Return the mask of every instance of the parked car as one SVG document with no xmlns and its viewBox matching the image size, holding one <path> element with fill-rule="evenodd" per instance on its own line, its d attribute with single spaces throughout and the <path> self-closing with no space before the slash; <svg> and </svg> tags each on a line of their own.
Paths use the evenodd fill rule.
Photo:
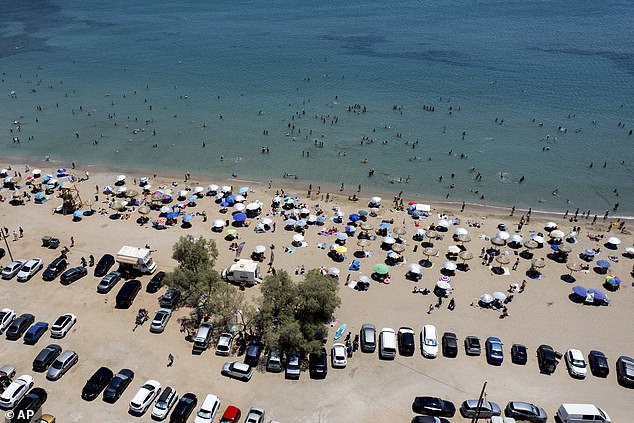
<svg viewBox="0 0 634 423">
<path fill-rule="evenodd" d="M 125 282 L 118 292 L 116 298 L 116 308 L 125 309 L 130 308 L 136 296 L 141 288 L 141 282 L 137 280 L 130 280 Z"/>
<path fill-rule="evenodd" d="M 510 417 L 519 420 L 528 421 L 534 423 L 543 423 L 547 422 L 548 418 L 545 410 L 531 403 L 515 401 L 510 401 L 505 408 L 505 413 L 506 417 Z"/>
<path fill-rule="evenodd" d="M 201 353 L 209 347 L 210 341 L 212 336 L 213 328 L 213 324 L 210 322 L 203 322 L 199 326 L 195 335 L 192 350 L 193 353 Z"/>
<path fill-rule="evenodd" d="M 513 344 L 511 350 L 511 357 L 512 363 L 520 365 L 526 365 L 528 358 L 528 354 L 526 346 L 522 344 Z"/>
<path fill-rule="evenodd" d="M 49 325 L 45 322 L 38 322 L 31 326 L 27 331 L 24 336 L 24 343 L 26 344 L 33 345 L 39 341 L 39 340 L 44 334 L 48 329 Z"/>
<path fill-rule="evenodd" d="M 106 402 L 113 403 L 117 401 L 125 390 L 127 388 L 134 378 L 134 372 L 129 369 L 121 369 L 113 378 L 105 389 L 103 395 L 103 400 Z"/>
<path fill-rule="evenodd" d="M 25 313 L 14 319 L 7 329 L 5 333 L 7 340 L 15 340 L 20 339 L 27 330 L 35 321 L 35 317 L 31 314 Z"/>
<path fill-rule="evenodd" d="M 16 315 L 15 311 L 9 308 L 3 308 L 0 312 L 0 333 L 3 333 L 11 324 L 14 320 L 16 316 Z"/>
<path fill-rule="evenodd" d="M 241 417 L 241 413 L 240 409 L 234 406 L 231 405 L 227 407 L 220 420 L 219 423 L 239 423 L 240 417 Z"/>
<path fill-rule="evenodd" d="M 8 280 L 12 278 L 17 275 L 23 266 L 28 260 L 22 259 L 18 259 L 13 261 L 4 267 L 1 273 L 2 279 Z"/>
<path fill-rule="evenodd" d="M 465 345 L 465 351 L 466 355 L 471 356 L 479 356 L 481 353 L 481 346 L 480 339 L 475 336 L 467 336 L 464 341 Z"/>
<path fill-rule="evenodd" d="M 198 401 L 196 395 L 192 393 L 185 393 L 180 399 L 176 405 L 170 416 L 170 423 L 185 423 L 195 408 Z"/>
<path fill-rule="evenodd" d="M 220 373 L 225 376 L 247 382 L 252 378 L 253 371 L 250 365 L 245 363 L 239 362 L 225 362 Z"/>
<path fill-rule="evenodd" d="M 279 348 L 274 347 L 269 350 L 267 357 L 266 366 L 266 372 L 280 373 L 283 369 L 282 362 L 282 356 Z"/>
<path fill-rule="evenodd" d="M 55 322 L 51 328 L 51 338 L 63 338 L 70 330 L 76 322 L 76 316 L 71 313 L 67 313 L 60 316 Z"/>
<path fill-rule="evenodd" d="M 109 254 L 104 254 L 100 259 L 95 267 L 94 272 L 94 277 L 102 277 L 106 275 L 114 264 L 115 260 L 113 256 Z"/>
<path fill-rule="evenodd" d="M 260 341 L 256 340 L 252 341 L 247 345 L 245 354 L 244 363 L 248 364 L 253 367 L 256 367 L 258 364 L 262 349 L 262 345 Z"/>
<path fill-rule="evenodd" d="M 129 407 L 129 412 L 134 415 L 140 415 L 144 414 L 152 403 L 161 393 L 161 384 L 155 380 L 147 380 L 139 389 L 130 402 Z"/>
<path fill-rule="evenodd" d="M 400 327 L 397 334 L 398 346 L 400 355 L 407 356 L 412 356 L 415 351 L 415 333 L 412 328 L 408 327 Z"/>
<path fill-rule="evenodd" d="M 14 380 L 4 391 L 0 397 L 0 408 L 5 410 L 13 408 L 18 402 L 27 392 L 33 385 L 33 378 L 28 375 L 22 375 Z"/>
<path fill-rule="evenodd" d="M 394 329 L 390 328 L 382 328 L 379 334 L 379 358 L 382 360 L 393 360 L 396 358 L 397 350 L 397 337 Z"/>
<path fill-rule="evenodd" d="M 498 404 L 494 402 L 483 400 L 480 404 L 479 412 L 478 414 L 479 418 L 486 419 L 490 418 L 493 416 L 501 416 L 501 410 Z M 460 409 L 460 413 L 463 417 L 468 418 L 474 418 L 476 415 L 476 411 L 478 407 L 478 399 L 473 399 L 469 400 L 465 400 L 461 405 Z"/>
<path fill-rule="evenodd" d="M 33 362 L 32 367 L 33 371 L 40 372 L 46 371 L 56 358 L 61 354 L 62 350 L 61 346 L 54 344 L 50 344 L 42 349 L 36 357 Z"/>
<path fill-rule="evenodd" d="M 427 358 L 436 358 L 438 351 L 438 339 L 436 330 L 435 326 L 431 325 L 424 325 L 422 329 L 420 334 L 422 355 Z"/>
<path fill-rule="evenodd" d="M 53 281 L 57 277 L 64 271 L 67 269 L 68 263 L 64 256 L 61 256 L 54 259 L 47 267 L 44 271 L 41 278 L 45 281 Z"/>
<path fill-rule="evenodd" d="M 146 287 L 146 292 L 151 293 L 156 293 L 161 288 L 163 279 L 165 278 L 166 273 L 163 271 L 159 271 L 151 279 Z"/>
<path fill-rule="evenodd" d="M 150 328 L 150 332 L 155 333 L 162 333 L 164 330 L 172 314 L 172 310 L 167 308 L 160 308 L 156 313 L 154 318 L 151 323 Z"/>
<path fill-rule="evenodd" d="M 7 364 L 0 367 L 0 377 L 6 377 L 10 379 L 11 379 L 15 376 L 16 372 L 16 370 L 14 366 L 10 365 Z"/>
<path fill-rule="evenodd" d="M 456 334 L 452 332 L 444 332 L 442 339 L 442 345 L 443 355 L 446 357 L 453 358 L 457 357 L 458 351 L 458 340 Z"/>
<path fill-rule="evenodd" d="M 37 423 L 56 423 L 56 421 L 55 417 L 49 414 L 43 414 L 34 422 Z"/>
<path fill-rule="evenodd" d="M 245 423 L 263 423 L 264 421 L 265 411 L 263 408 L 259 407 L 251 407 L 247 416 Z"/>
<path fill-rule="evenodd" d="M 87 275 L 87 269 L 82 266 L 78 266 L 65 271 L 60 278 L 60 283 L 63 285 L 68 285 L 78 280 Z"/>
<path fill-rule="evenodd" d="M 617 359 L 616 365 L 617 379 L 619 384 L 626 387 L 634 387 L 634 360 L 630 357 L 626 356 L 622 356 Z"/>
<path fill-rule="evenodd" d="M 555 353 L 552 347 L 545 344 L 543 344 L 538 347 L 537 352 L 538 365 L 541 372 L 546 374 L 550 374 L 554 373 L 557 365 L 557 361 Z"/>
<path fill-rule="evenodd" d="M 420 397 L 416 397 L 412 405 L 412 411 L 416 413 L 442 417 L 453 417 L 456 411 L 455 406 L 451 401 L 441 399 L 437 397 L 424 396 Z"/>
<path fill-rule="evenodd" d="M 19 410 L 21 414 L 16 414 L 11 421 L 13 423 L 27 423 L 31 421 L 31 417 L 43 406 L 47 399 L 47 391 L 40 387 L 36 387 L 26 394 L 20 401 L 15 408 L 16 411 Z"/>
<path fill-rule="evenodd" d="M 151 417 L 155 420 L 164 420 L 168 415 L 172 408 L 176 403 L 178 399 L 177 391 L 173 388 L 168 386 L 162 392 L 158 398 L 153 408 L 151 413 Z"/>
<path fill-rule="evenodd" d="M 121 279 L 121 272 L 113 271 L 104 276 L 101 280 L 97 286 L 97 292 L 104 294 L 109 292 Z"/>
<path fill-rule="evenodd" d="M 103 391 L 113 378 L 113 371 L 106 367 L 101 367 L 91 376 L 83 387 L 81 396 L 83 400 L 89 401 L 93 400 Z"/>
<path fill-rule="evenodd" d="M 219 336 L 215 351 L 215 355 L 226 356 L 230 355 L 233 337 L 230 333 L 223 333 Z"/>
<path fill-rule="evenodd" d="M 446 419 L 441 417 L 429 416 L 416 416 L 412 418 L 411 423 L 451 423 Z"/>
<path fill-rule="evenodd" d="M 591 371 L 594 376 L 601 377 L 607 377 L 609 373 L 609 365 L 608 360 L 604 353 L 600 351 L 594 350 L 590 350 L 588 357 L 588 363 Z"/>
<path fill-rule="evenodd" d="M 285 379 L 299 379 L 301 374 L 301 368 L 300 355 L 297 353 L 292 353 L 287 356 L 287 361 L 285 371 Z"/>
<path fill-rule="evenodd" d="M 17 274 L 17 280 L 20 282 L 26 282 L 40 270 L 42 269 L 43 265 L 42 259 L 38 258 L 33 258 L 25 263 L 21 268 Z"/>
<path fill-rule="evenodd" d="M 488 337 L 485 342 L 485 346 L 487 362 L 492 365 L 502 365 L 504 357 L 503 352 L 502 343 L 500 339 L 496 337 Z"/>
<path fill-rule="evenodd" d="M 218 397 L 212 394 L 208 394 L 203 402 L 203 403 L 198 411 L 194 420 L 194 423 L 211 423 L 215 416 L 218 410 L 220 405 L 220 401 Z"/>
<path fill-rule="evenodd" d="M 53 381 L 60 379 L 68 370 L 78 362 L 78 356 L 75 352 L 70 350 L 66 350 L 60 354 L 57 358 L 48 369 L 47 373 L 46 378 Z"/>
<path fill-rule="evenodd" d="M 328 358 L 327 360 L 328 355 L 325 348 L 321 348 L 320 352 L 314 352 L 309 355 L 309 373 L 311 378 L 325 378 L 327 375 L 328 365 L 327 367 Z"/>
<path fill-rule="evenodd" d="M 565 359 L 568 371 L 571 377 L 576 378 L 582 379 L 586 377 L 587 373 L 587 366 L 585 361 L 583 355 L 580 350 L 576 349 L 568 349 L 565 354 Z"/>
<path fill-rule="evenodd" d="M 333 368 L 345 368 L 347 364 L 347 353 L 346 346 L 341 343 L 334 343 L 331 349 L 331 363 Z"/>
<path fill-rule="evenodd" d="M 181 296 L 180 291 L 176 288 L 168 288 L 166 292 L 159 298 L 159 303 L 160 307 L 165 308 L 169 308 L 171 309 L 175 308 Z"/>
<path fill-rule="evenodd" d="M 376 330 L 375 326 L 369 323 L 366 323 L 361 326 L 360 333 L 360 343 L 361 351 L 367 353 L 374 353 L 376 348 Z"/>
</svg>

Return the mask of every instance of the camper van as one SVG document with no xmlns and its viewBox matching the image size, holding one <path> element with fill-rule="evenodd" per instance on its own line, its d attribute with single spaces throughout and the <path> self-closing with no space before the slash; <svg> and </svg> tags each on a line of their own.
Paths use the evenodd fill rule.
<svg viewBox="0 0 634 423">
<path fill-rule="evenodd" d="M 240 259 L 228 268 L 224 269 L 222 273 L 222 279 L 239 284 L 246 284 L 251 286 L 262 282 L 262 279 L 259 267 L 259 263 L 252 260 L 244 259 Z"/>
<path fill-rule="evenodd" d="M 606 412 L 592 404 L 561 404 L 556 414 L 562 423 L 576 423 L 599 422 L 603 422 L 610 423 L 611 421 Z"/>
<path fill-rule="evenodd" d="M 144 274 L 152 274 L 156 271 L 157 265 L 153 260 L 151 254 L 151 250 L 146 248 L 133 247 L 129 246 L 123 246 L 117 254 L 116 261 L 121 267 L 122 271 L 130 270 Z"/>
</svg>

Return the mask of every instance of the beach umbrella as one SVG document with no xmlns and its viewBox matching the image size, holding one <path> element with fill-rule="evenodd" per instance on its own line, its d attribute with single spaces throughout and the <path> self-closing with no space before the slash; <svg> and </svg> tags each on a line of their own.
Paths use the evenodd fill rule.
<svg viewBox="0 0 634 423">
<path fill-rule="evenodd" d="M 587 290 L 588 293 L 594 294 L 594 299 L 599 300 L 597 301 L 602 301 L 607 299 L 607 296 L 602 290 L 598 289 L 594 289 L 592 288 Z"/>
<path fill-rule="evenodd" d="M 336 235 L 337 240 L 342 241 L 344 241 L 348 239 L 348 235 L 344 232 L 338 232 Z"/>
<path fill-rule="evenodd" d="M 178 197 L 179 199 L 183 199 L 187 197 L 188 191 L 186 190 L 180 190 L 178 193 Z"/>
<path fill-rule="evenodd" d="M 553 230 L 552 232 L 551 230 L 550 236 L 551 238 L 562 239 L 565 237 L 565 233 L 563 231 L 559 230 Z"/>
<path fill-rule="evenodd" d="M 572 292 L 577 295 L 581 297 L 586 297 L 587 295 L 587 290 L 585 287 L 577 285 L 572 288 Z"/>
<path fill-rule="evenodd" d="M 178 212 L 169 212 L 171 213 L 167 213 L 165 217 L 168 219 L 172 220 L 178 218 L 179 214 Z"/>
<path fill-rule="evenodd" d="M 443 268 L 450 271 L 454 271 L 457 269 L 457 265 L 455 262 L 451 261 L 448 261 L 444 263 Z"/>
<path fill-rule="evenodd" d="M 237 190 L 237 194 L 242 195 L 248 194 L 249 190 L 249 187 L 245 187 L 247 186 L 243 187 L 242 187 Z"/>
<path fill-rule="evenodd" d="M 354 213 L 349 215 L 349 220 L 352 222 L 356 222 L 361 219 L 361 216 L 358 214 L 357 214 Z"/>
<path fill-rule="evenodd" d="M 451 288 L 451 286 L 448 282 L 440 280 L 438 281 L 437 281 L 436 285 L 439 289 L 446 290 L 450 290 Z"/>
<path fill-rule="evenodd" d="M 545 262 L 543 258 L 536 258 L 538 259 L 534 259 L 531 261 L 531 265 L 536 268 L 541 268 L 545 267 Z"/>
<path fill-rule="evenodd" d="M 235 229 L 228 229 L 226 232 L 227 235 L 234 236 L 237 234 L 237 230 Z"/>
<path fill-rule="evenodd" d="M 43 192 L 39 192 L 35 194 L 35 200 L 43 200 L 45 198 L 45 194 Z"/>
<path fill-rule="evenodd" d="M 140 206 L 137 211 L 141 214 L 144 215 L 146 215 L 150 213 L 150 209 L 149 207 L 144 205 L 145 206 Z"/>
<path fill-rule="evenodd" d="M 479 297 L 480 302 L 484 303 L 485 304 L 489 304 L 493 302 L 494 300 L 494 298 L 489 294 L 484 294 Z"/>
<path fill-rule="evenodd" d="M 370 277 L 366 275 L 362 275 L 359 277 L 359 281 L 363 283 L 370 283 L 371 281 Z"/>
<path fill-rule="evenodd" d="M 172 195 L 168 193 L 164 193 L 161 198 L 164 201 L 170 202 L 172 199 Z"/>
<path fill-rule="evenodd" d="M 203 192 L 204 190 L 205 189 L 201 186 L 197 186 L 193 188 L 193 192 L 197 194 L 199 194 Z"/>
<path fill-rule="evenodd" d="M 337 245 L 333 248 L 337 253 L 342 254 L 344 254 L 348 252 L 347 247 L 341 245 Z"/>
<path fill-rule="evenodd" d="M 471 241 L 471 237 L 468 235 L 459 235 L 456 237 L 457 241 L 464 243 L 466 242 L 470 242 Z"/>
<path fill-rule="evenodd" d="M 303 235 L 299 234 L 295 234 L 293 237 L 293 241 L 297 243 L 301 243 L 306 238 Z"/>
<path fill-rule="evenodd" d="M 542 236 L 538 235 L 534 235 L 533 234 L 532 239 L 539 244 L 543 244 L 545 241 L 545 240 Z"/>
<path fill-rule="evenodd" d="M 396 240 L 394 238 L 390 237 L 384 237 L 382 240 L 382 242 L 388 245 L 392 245 L 395 244 Z"/>
<path fill-rule="evenodd" d="M 208 192 L 217 192 L 219 188 L 219 186 L 215 184 L 210 184 L 207 188 Z"/>
<path fill-rule="evenodd" d="M 566 264 L 566 267 L 572 272 L 580 271 L 581 269 L 581 265 L 578 263 L 572 262 L 570 262 Z"/>
<path fill-rule="evenodd" d="M 151 192 L 152 186 L 151 184 L 147 184 L 143 187 L 143 191 L 146 192 Z"/>
<path fill-rule="evenodd" d="M 596 253 L 597 252 L 593 249 L 591 248 L 587 248 L 583 250 L 583 254 L 589 256 L 594 256 Z"/>
<path fill-rule="evenodd" d="M 127 202 L 126 201 L 122 201 L 120 202 L 115 202 L 109 207 L 113 210 L 118 211 L 125 211 L 127 206 Z"/>
<path fill-rule="evenodd" d="M 409 265 L 409 272 L 413 273 L 414 274 L 420 274 L 422 273 L 422 269 L 420 265 L 413 263 Z"/>
<path fill-rule="evenodd" d="M 345 227 L 345 231 L 346 233 L 350 233 L 351 235 L 355 233 L 356 231 L 356 227 L 349 225 Z"/>
<path fill-rule="evenodd" d="M 139 192 L 133 189 L 129 189 L 125 194 L 125 196 L 129 198 L 133 198 L 139 195 Z"/>
<path fill-rule="evenodd" d="M 36 178 L 40 177 L 42 172 L 41 169 L 33 169 L 31 173 L 32 173 L 32 175 Z"/>
<path fill-rule="evenodd" d="M 374 272 L 379 275 L 386 275 L 389 273 L 389 269 L 385 264 L 381 263 L 374 265 Z"/>
<path fill-rule="evenodd" d="M 605 269 L 609 269 L 610 268 L 610 264 L 609 261 L 605 260 L 598 260 L 597 263 L 598 266 Z"/>
<path fill-rule="evenodd" d="M 240 195 L 236 195 L 235 197 L 234 195 L 234 201 L 237 202 L 242 202 L 246 201 L 246 198 L 244 196 Z"/>
<path fill-rule="evenodd" d="M 328 275 L 335 277 L 338 277 L 340 274 L 340 269 L 336 267 L 332 267 L 328 268 Z"/>
<path fill-rule="evenodd" d="M 405 251 L 406 247 L 404 244 L 393 244 L 392 247 L 392 251 L 399 253 Z"/>
<path fill-rule="evenodd" d="M 62 176 L 66 174 L 67 174 L 67 169 L 63 168 L 60 168 L 56 170 L 56 172 L 57 174 Z M 121 175 L 119 176 L 123 176 L 123 181 L 125 178 L 125 176 Z M 117 180 L 119 180 L 118 178 Z"/>
<path fill-rule="evenodd" d="M 388 222 L 382 222 L 379 224 L 379 228 L 382 229 L 387 229 L 392 225 Z"/>
<path fill-rule="evenodd" d="M 186 214 L 182 217 L 182 221 L 188 223 L 192 222 L 194 218 L 195 217 L 191 214 Z"/>
<path fill-rule="evenodd" d="M 308 223 L 304 220 L 298 220 L 295 222 L 295 226 L 299 228 L 305 227 L 307 224 Z"/>
<path fill-rule="evenodd" d="M 510 236 L 509 241 L 513 243 L 521 244 L 523 241 L 523 239 L 521 235 L 517 234 L 514 234 Z"/>
<path fill-rule="evenodd" d="M 501 246 L 505 244 L 505 241 L 503 239 L 496 237 L 491 239 L 491 243 L 494 245 Z"/>
<path fill-rule="evenodd" d="M 451 277 L 446 275 L 441 275 L 439 278 L 440 281 L 443 281 L 448 283 L 451 282 Z"/>
<path fill-rule="evenodd" d="M 396 260 L 400 259 L 401 256 L 397 253 L 393 251 L 389 251 L 387 254 L 387 258 L 394 260 Z"/>
<path fill-rule="evenodd" d="M 221 187 L 220 191 L 223 193 L 230 193 L 231 191 L 231 187 L 226 185 L 225 185 Z"/>
<path fill-rule="evenodd" d="M 73 212 L 73 217 L 75 218 L 82 217 L 83 215 L 83 211 L 79 210 L 77 210 Z"/>
<path fill-rule="evenodd" d="M 423 250 L 423 254 L 429 257 L 434 256 L 435 256 L 438 254 L 438 250 L 434 248 L 426 248 Z"/>
<path fill-rule="evenodd" d="M 246 214 L 245 214 L 241 212 L 234 214 L 233 217 L 234 221 L 239 222 L 244 222 L 247 218 Z"/>
<path fill-rule="evenodd" d="M 165 225 L 167 221 L 168 220 L 164 217 L 159 217 L 156 222 L 157 222 L 158 225 Z"/>
<path fill-rule="evenodd" d="M 544 227 L 547 229 L 555 229 L 559 226 L 554 222 L 550 221 L 551 222 L 547 222 Z"/>
<path fill-rule="evenodd" d="M 504 241 L 508 240 L 510 237 L 510 235 L 508 231 L 498 231 L 495 238 L 498 238 Z"/>
<path fill-rule="evenodd" d="M 266 247 L 263 245 L 256 245 L 253 250 L 253 252 L 257 254 L 261 254 L 265 252 L 266 251 Z"/>
<path fill-rule="evenodd" d="M 634 255 L 634 247 L 628 247 L 626 248 L 625 249 L 625 254 Z"/>
<path fill-rule="evenodd" d="M 498 291 L 494 292 L 493 291 L 492 295 L 494 298 L 500 301 L 504 301 L 507 297 L 507 295 L 502 292 Z"/>
<path fill-rule="evenodd" d="M 115 180 L 117 181 L 115 182 L 122 182 L 126 180 L 126 175 L 120 174 L 122 175 L 118 175 Z M 58 173 L 60 173 L 60 169 L 58 169 Z M 65 174 L 65 169 L 62 169 L 64 172 Z"/>
<path fill-rule="evenodd" d="M 558 245 L 558 251 L 559 251 L 566 254 L 570 253 L 572 251 L 571 247 L 565 244 L 560 244 L 562 245 Z"/>
<path fill-rule="evenodd" d="M 237 203 L 233 206 L 234 210 L 235 210 L 240 212 L 244 210 L 245 210 L 246 206 L 242 203 Z"/>
<path fill-rule="evenodd" d="M 510 257 L 506 254 L 502 254 L 494 258 L 499 263 L 504 265 L 505 264 L 509 264 L 510 262 Z"/>
<path fill-rule="evenodd" d="M 465 261 L 473 259 L 473 253 L 469 251 L 461 251 L 459 254 L 459 258 Z"/>
<path fill-rule="evenodd" d="M 225 221 L 221 219 L 215 219 L 212 225 L 215 228 L 221 228 L 225 226 Z"/>
<path fill-rule="evenodd" d="M 431 209 L 430 205 L 426 204 L 415 204 L 415 210 L 421 212 L 430 212 L 431 210 Z"/>
<path fill-rule="evenodd" d="M 161 212 L 159 213 L 167 213 L 171 211 L 170 207 L 166 206 L 162 206 L 159 211 Z"/>
<path fill-rule="evenodd" d="M 363 222 L 360 226 L 361 229 L 365 231 L 370 231 L 374 230 L 375 226 L 370 223 L 366 222 Z"/>
<path fill-rule="evenodd" d="M 535 240 L 531 239 L 525 242 L 524 241 L 524 246 L 529 249 L 534 249 L 538 247 L 538 243 Z"/>
<path fill-rule="evenodd" d="M 610 244 L 614 245 L 618 245 L 622 242 L 621 241 L 619 238 L 615 237 L 610 237 L 607 239 L 607 243 Z"/>
<path fill-rule="evenodd" d="M 194 194 L 190 196 L 186 199 L 191 203 L 194 203 L 195 201 L 199 199 L 200 198 L 196 195 Z M 196 204 L 192 204 L 189 206 L 193 206 Z"/>
<path fill-rule="evenodd" d="M 453 254 L 458 254 L 462 251 L 461 250 L 458 246 L 454 245 L 452 245 L 448 247 L 448 253 Z"/>
<path fill-rule="evenodd" d="M 606 278 L 606 283 L 613 286 L 619 286 L 621 282 L 621 279 L 617 276 L 612 275 L 608 275 Z"/>
<path fill-rule="evenodd" d="M 357 241 L 357 245 L 363 248 L 364 247 L 368 245 L 369 241 L 366 239 L 360 239 Z"/>
<path fill-rule="evenodd" d="M 370 198 L 370 203 L 375 204 L 379 204 L 382 200 L 382 198 L 377 196 L 374 196 Z"/>
<path fill-rule="evenodd" d="M 265 217 L 261 219 L 260 222 L 265 225 L 269 225 L 272 224 L 272 219 L 267 217 Z"/>
<path fill-rule="evenodd" d="M 448 228 L 450 224 L 449 223 L 446 219 L 442 219 L 440 220 L 439 220 L 436 226 L 442 227 L 444 228 Z"/>
<path fill-rule="evenodd" d="M 427 230 L 425 233 L 425 234 L 428 238 L 433 239 L 438 238 L 439 235 L 437 231 L 433 230 Z"/>
<path fill-rule="evenodd" d="M 454 232 L 454 234 L 455 236 L 466 235 L 468 234 L 468 230 L 465 228 L 461 227 L 457 227 Z"/>
<path fill-rule="evenodd" d="M 359 216 L 364 217 L 368 215 L 368 211 L 362 209 L 358 211 Z"/>
<path fill-rule="evenodd" d="M 407 232 L 405 228 L 402 227 L 398 227 L 394 229 L 393 232 L 394 233 L 400 236 L 405 235 Z"/>
<path fill-rule="evenodd" d="M 290 218 L 285 221 L 285 226 L 295 226 L 296 220 L 291 218 Z"/>
<path fill-rule="evenodd" d="M 254 211 L 259 210 L 261 207 L 259 203 L 257 202 L 253 202 L 248 204 L 247 203 L 246 208 L 247 210 Z"/>
</svg>

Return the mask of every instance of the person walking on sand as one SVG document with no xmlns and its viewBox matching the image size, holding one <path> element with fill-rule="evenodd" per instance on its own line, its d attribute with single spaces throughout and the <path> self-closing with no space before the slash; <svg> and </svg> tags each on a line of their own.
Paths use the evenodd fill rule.
<svg viewBox="0 0 634 423">
<path fill-rule="evenodd" d="M 23 238 L 23 234 L 24 232 L 22 227 L 19 227 L 19 238 Z"/>
<path fill-rule="evenodd" d="M 428 309 L 427 314 L 431 314 L 434 308 L 434 304 L 430 304 L 429 308 Z"/>
<path fill-rule="evenodd" d="M 17 241 L 18 239 L 18 234 L 14 229 L 13 231 L 13 241 Z"/>
<path fill-rule="evenodd" d="M 172 367 L 174 361 L 174 357 L 170 352 L 168 355 L 168 362 L 167 367 Z"/>
<path fill-rule="evenodd" d="M 519 292 L 521 293 L 524 292 L 525 288 L 527 284 L 527 281 L 524 279 L 521 284 Z"/>
<path fill-rule="evenodd" d="M 75 243 L 74 238 L 72 235 L 70 238 L 71 243 L 70 247 L 74 247 Z"/>
<path fill-rule="evenodd" d="M 517 270 L 517 269 L 519 265 L 520 260 L 521 259 L 517 258 L 515 263 L 514 264 L 512 268 L 513 271 Z"/>
</svg>

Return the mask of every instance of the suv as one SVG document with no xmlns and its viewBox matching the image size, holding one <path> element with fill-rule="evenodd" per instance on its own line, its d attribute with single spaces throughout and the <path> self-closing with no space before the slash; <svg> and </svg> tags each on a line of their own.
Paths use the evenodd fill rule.
<svg viewBox="0 0 634 423">
<path fill-rule="evenodd" d="M 233 336 L 229 333 L 222 333 L 219 337 L 216 347 L 215 354 L 221 356 L 226 356 L 230 355 Z"/>
<path fill-rule="evenodd" d="M 182 396 L 172 412 L 170 416 L 170 423 L 185 423 L 195 408 L 197 404 L 198 400 L 195 394 L 191 393 L 187 393 Z"/>
<path fill-rule="evenodd" d="M 557 361 L 555 353 L 552 347 L 548 345 L 543 344 L 538 347 L 537 351 L 537 355 L 538 365 L 541 372 L 546 374 L 550 374 L 554 373 L 557 365 Z"/>
<path fill-rule="evenodd" d="M 151 414 L 152 420 L 164 420 L 167 416 L 174 405 L 178 399 L 177 391 L 173 388 L 168 386 L 162 392 L 158 398 L 152 410 Z"/>
<path fill-rule="evenodd" d="M 116 299 L 116 308 L 125 309 L 129 308 L 132 304 L 136 296 L 141 288 L 141 282 L 137 280 L 129 280 L 122 286 L 117 294 Z"/>
<path fill-rule="evenodd" d="M 94 274 L 95 277 L 102 277 L 106 275 L 115 262 L 115 260 L 113 256 L 109 254 L 104 254 L 101 258 L 95 267 Z"/>
<path fill-rule="evenodd" d="M 103 278 L 100 282 L 97 287 L 97 292 L 104 294 L 109 292 L 121 279 L 121 275 L 118 271 L 114 271 L 109 273 L 105 276 Z"/>
<path fill-rule="evenodd" d="M 62 351 L 62 347 L 56 344 L 51 344 L 46 347 L 40 351 L 40 352 L 33 361 L 32 366 L 33 371 L 40 372 L 45 372 L 52 363 L 59 355 Z"/>
<path fill-rule="evenodd" d="M 253 367 L 257 367 L 262 349 L 262 345 L 260 341 L 256 340 L 251 342 L 247 345 L 245 356 L 244 363 L 248 364 Z"/>
<path fill-rule="evenodd" d="M 87 269 L 82 266 L 78 266 L 65 271 L 60 278 L 60 283 L 63 285 L 68 285 L 78 280 L 87 275 Z"/>
<path fill-rule="evenodd" d="M 376 330 L 375 326 L 369 323 L 366 323 L 361 326 L 360 332 L 361 346 L 361 352 L 374 353 L 376 348 Z"/>
<path fill-rule="evenodd" d="M 103 391 L 113 378 L 113 371 L 106 367 L 101 367 L 90 377 L 83 388 L 81 396 L 83 400 L 89 401 L 93 400 Z"/>
<path fill-rule="evenodd" d="M 282 359 L 280 350 L 274 347 L 269 350 L 266 365 L 266 372 L 280 373 L 283 369 L 282 364 Z"/>
<path fill-rule="evenodd" d="M 218 397 L 212 394 L 208 394 L 202 404 L 196 415 L 194 423 L 211 423 L 215 416 L 218 410 L 220 405 L 220 401 Z"/>
<path fill-rule="evenodd" d="M 166 274 L 164 271 L 160 271 L 155 274 L 147 285 L 146 288 L 146 292 L 151 293 L 156 293 L 161 288 L 163 279 L 164 279 Z"/>
<path fill-rule="evenodd" d="M 617 360 L 616 364 L 617 378 L 619 384 L 626 387 L 634 387 L 634 359 L 627 356 L 620 356 Z"/>
<path fill-rule="evenodd" d="M 287 356 L 287 360 L 285 372 L 285 379 L 294 379 L 296 380 L 300 378 L 301 372 L 301 368 L 300 355 L 297 353 L 292 353 Z"/>
<path fill-rule="evenodd" d="M 203 322 L 199 327 L 196 333 L 194 340 L 193 351 L 201 353 L 209 347 L 209 343 L 212 333 L 213 328 L 213 324 L 208 322 Z"/>
<path fill-rule="evenodd" d="M 78 356 L 75 352 L 70 350 L 66 350 L 57 358 L 49 368 L 47 372 L 46 378 L 50 380 L 57 380 L 63 376 L 72 366 L 78 362 Z"/>
<path fill-rule="evenodd" d="M 176 288 L 169 288 L 159 299 L 159 303 L 160 307 L 165 308 L 169 308 L 171 309 L 175 307 L 180 299 L 180 291 Z"/>
<path fill-rule="evenodd" d="M 43 272 L 42 277 L 44 281 L 52 281 L 64 271 L 67 267 L 68 263 L 65 257 L 61 256 L 52 261 Z"/>
<path fill-rule="evenodd" d="M 320 351 L 309 355 L 309 373 L 311 378 L 325 378 L 327 375 L 327 371 L 328 355 L 326 349 L 322 347 Z"/>
</svg>

